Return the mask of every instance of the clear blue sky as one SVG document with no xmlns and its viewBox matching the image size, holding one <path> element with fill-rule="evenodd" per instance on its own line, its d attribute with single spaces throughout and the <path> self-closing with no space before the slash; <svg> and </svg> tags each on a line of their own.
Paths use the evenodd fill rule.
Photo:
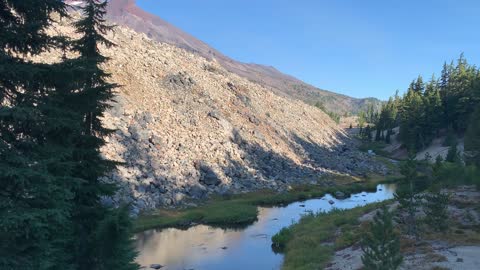
<svg viewBox="0 0 480 270">
<path fill-rule="evenodd" d="M 480 1 L 476 0 L 284 0 L 138 0 L 139 6 L 155 14 L 207 43 L 227 55 L 237 60 L 274 66 L 283 72 L 293 75 L 317 87 L 357 97 L 373 96 L 386 100 L 397 88 L 402 92 L 419 73 L 428 78 L 434 73 L 439 74 L 443 62 L 458 58 L 459 53 L 464 52 L 470 63 L 476 64 L 480 62 Z"/>
</svg>

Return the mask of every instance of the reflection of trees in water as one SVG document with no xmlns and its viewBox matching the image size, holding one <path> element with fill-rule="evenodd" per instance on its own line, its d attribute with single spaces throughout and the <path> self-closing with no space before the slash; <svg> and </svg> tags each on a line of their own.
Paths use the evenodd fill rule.
<svg viewBox="0 0 480 270">
<path fill-rule="evenodd" d="M 396 184 L 385 184 L 384 186 L 383 184 L 383 189 L 384 187 L 385 191 L 389 191 L 387 192 L 392 194 L 395 193 L 397 186 Z"/>
<path fill-rule="evenodd" d="M 137 248 L 141 253 L 136 261 L 142 265 L 158 263 L 172 267 L 187 267 L 197 266 L 208 261 L 226 263 L 231 263 L 231 260 L 243 260 L 243 256 L 260 256 L 265 261 L 275 261 L 278 250 L 270 250 L 270 238 L 283 227 L 290 225 L 293 220 L 297 220 L 306 210 L 314 212 L 328 211 L 334 208 L 348 209 L 374 201 L 379 201 L 391 198 L 396 189 L 396 184 L 379 185 L 376 192 L 366 192 L 354 194 L 345 200 L 337 200 L 328 194 L 321 198 L 304 201 L 301 208 L 298 203 L 280 208 L 259 208 L 258 221 L 251 226 L 240 229 L 231 229 L 213 228 L 209 226 L 201 225 L 182 230 L 173 228 L 160 230 L 150 230 L 136 235 Z M 258 245 L 266 245 L 263 247 L 252 251 L 251 247 L 258 247 Z M 335 200 L 335 205 L 330 205 L 328 200 Z M 227 247 L 226 251 L 220 248 Z"/>
<path fill-rule="evenodd" d="M 141 251 L 136 261 L 141 265 L 146 265 L 154 263 L 166 264 L 167 265 L 177 264 L 185 261 L 198 259 L 208 253 L 210 258 L 213 256 L 221 256 L 223 252 L 214 252 L 220 250 L 221 247 L 228 246 L 227 243 L 232 244 L 242 238 L 243 232 L 241 231 L 218 229 L 203 225 L 199 225 L 185 230 L 171 228 L 158 231 L 153 230 L 137 234 L 137 249 Z"/>
</svg>

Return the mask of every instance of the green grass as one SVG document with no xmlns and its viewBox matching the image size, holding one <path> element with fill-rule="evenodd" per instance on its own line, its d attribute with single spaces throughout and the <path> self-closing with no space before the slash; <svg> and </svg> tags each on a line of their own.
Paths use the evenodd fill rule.
<svg viewBox="0 0 480 270">
<path fill-rule="evenodd" d="M 181 227 L 188 226 L 194 223 L 213 225 L 221 227 L 235 227 L 247 225 L 253 223 L 257 218 L 257 206 L 266 206 L 285 205 L 293 202 L 298 201 L 321 197 L 328 193 L 333 193 L 336 191 L 341 191 L 348 194 L 364 191 L 375 191 L 378 183 L 387 181 L 386 177 L 372 176 L 365 180 L 347 176 L 338 175 L 328 179 L 338 183 L 336 186 L 328 187 L 317 185 L 303 185 L 293 186 L 289 192 L 279 193 L 269 190 L 265 190 L 225 197 L 213 197 L 200 206 L 183 209 L 168 210 L 166 209 L 159 209 L 148 213 L 144 213 L 137 218 L 134 223 L 134 231 L 137 232 L 155 228 L 176 227 Z"/>
<path fill-rule="evenodd" d="M 380 207 L 387 202 L 382 202 L 348 210 L 337 210 L 327 213 L 308 214 L 302 217 L 299 222 L 281 230 L 280 232 L 272 237 L 273 245 L 281 250 L 285 255 L 284 263 L 282 269 L 287 270 L 293 269 L 297 270 L 318 269 L 324 269 L 332 258 L 334 251 L 343 248 L 350 246 L 359 241 L 364 230 L 357 218 Z"/>
<path fill-rule="evenodd" d="M 256 206 L 252 204 L 244 203 L 240 201 L 232 200 L 227 200 L 221 201 L 213 200 L 208 203 L 199 207 L 180 210 L 169 210 L 161 209 L 149 214 L 141 215 L 134 223 L 134 230 L 137 232 L 154 228 L 173 227 L 182 227 L 191 225 L 193 223 L 201 223 L 222 226 L 226 225 L 234 227 L 235 226 L 240 226 L 254 222 L 256 220 L 258 212 Z"/>
</svg>

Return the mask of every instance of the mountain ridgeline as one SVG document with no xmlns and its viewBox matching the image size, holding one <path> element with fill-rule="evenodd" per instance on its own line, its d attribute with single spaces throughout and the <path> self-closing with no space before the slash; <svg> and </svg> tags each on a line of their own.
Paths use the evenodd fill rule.
<svg viewBox="0 0 480 270">
<path fill-rule="evenodd" d="M 358 99 L 317 88 L 302 81 L 292 76 L 285 74 L 270 66 L 240 62 L 232 59 L 200 40 L 179 29 L 158 17 L 139 8 L 136 4 L 136 0 L 111 0 L 107 15 L 109 19 L 119 25 L 130 28 L 140 33 L 144 33 L 150 38 L 160 42 L 164 42 L 195 53 L 207 59 L 216 61 L 224 68 L 228 71 L 238 75 L 267 88 L 279 95 L 301 100 L 311 105 L 315 105 L 319 102 L 323 104 L 328 111 L 343 115 L 346 113 L 355 114 L 366 109 L 369 105 L 373 105 L 377 108 L 381 103 L 378 99 L 372 98 Z"/>
</svg>

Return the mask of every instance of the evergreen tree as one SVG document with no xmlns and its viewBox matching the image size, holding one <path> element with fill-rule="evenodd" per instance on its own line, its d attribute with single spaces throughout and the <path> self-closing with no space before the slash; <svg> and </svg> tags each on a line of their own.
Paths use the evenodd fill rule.
<svg viewBox="0 0 480 270">
<path fill-rule="evenodd" d="M 403 260 L 403 257 L 400 252 L 400 243 L 398 235 L 395 233 L 392 220 L 392 215 L 384 205 L 381 211 L 378 211 L 375 216 L 369 232 L 365 233 L 362 239 L 362 250 L 364 253 L 361 258 L 365 269 L 372 270 L 394 270 L 399 268 Z"/>
<path fill-rule="evenodd" d="M 415 182 L 417 178 L 417 163 L 414 158 L 414 155 L 411 154 L 409 159 L 405 163 L 401 165 L 401 172 L 404 177 L 404 181 L 399 186 L 396 193 L 394 195 L 395 199 L 399 202 L 399 209 L 400 209 L 398 217 L 398 222 L 402 224 L 406 227 L 407 234 L 418 237 L 416 214 L 418 205 L 418 202 L 415 197 Z"/>
<path fill-rule="evenodd" d="M 419 94 L 423 94 L 425 85 L 424 84 L 422 76 L 419 75 L 416 81 L 414 81 L 413 86 L 413 91 L 414 91 Z"/>
<path fill-rule="evenodd" d="M 422 132 L 422 128 L 421 123 L 423 123 L 424 116 L 423 103 L 422 96 L 418 93 L 413 90 L 409 90 L 403 99 L 401 107 L 399 112 L 400 114 L 400 125 L 399 138 L 407 148 L 409 152 L 413 151 L 414 152 L 421 149 L 425 146 L 425 137 Z"/>
<path fill-rule="evenodd" d="M 477 109 L 471 118 L 470 124 L 465 136 L 465 157 L 468 164 L 476 165 L 476 166 L 480 167 L 480 108 Z"/>
<path fill-rule="evenodd" d="M 457 147 L 457 143 L 454 143 L 449 149 L 445 160 L 448 162 L 458 162 L 460 159 Z"/>
<path fill-rule="evenodd" d="M 452 135 L 464 133 L 469 125 L 469 119 L 480 103 L 480 72 L 475 66 L 469 65 L 462 53 L 456 63 L 444 64 L 440 78 L 438 82 L 433 75 L 429 82 L 425 84 L 421 76 L 411 82 L 405 95 L 401 98 L 396 94 L 393 100 L 394 108 L 390 107 L 391 100 L 383 106 L 376 125 L 382 130 L 392 125 L 398 125 L 400 129 L 398 139 L 408 151 L 417 151 L 423 149 L 427 146 L 447 128 Z M 382 138 L 383 133 L 377 131 L 376 136 L 377 140 Z M 390 112 L 396 110 L 394 118 L 389 116 Z"/>
<path fill-rule="evenodd" d="M 450 198 L 448 194 L 443 193 L 439 191 L 436 191 L 431 193 L 427 193 L 424 197 L 424 210 L 426 215 L 425 222 L 429 227 L 435 231 L 440 232 L 448 230 L 448 221 L 449 219 L 447 210 Z"/>
<path fill-rule="evenodd" d="M 116 85 L 108 82 L 109 74 L 102 70 L 101 65 L 109 59 L 102 55 L 99 49 L 101 45 L 110 47 L 115 45 L 104 36 L 114 28 L 106 23 L 104 18 L 108 1 L 94 0 L 84 0 L 85 4 L 82 8 L 83 18 L 75 23 L 77 33 L 81 35 L 80 39 L 73 42 L 73 50 L 79 53 L 79 58 L 72 61 L 74 65 L 78 67 L 76 71 L 77 79 L 74 85 L 78 87 L 75 103 L 71 104 L 73 109 L 83 115 L 83 131 L 78 141 L 75 155 L 78 165 L 74 171 L 77 176 L 83 180 L 75 191 L 74 201 L 77 207 L 73 213 L 75 240 L 72 248 L 75 255 L 75 262 L 79 270 L 100 269 L 119 269 L 124 270 L 137 269 L 137 265 L 133 261 L 135 254 L 130 238 L 129 220 L 127 208 L 115 209 L 106 206 L 101 203 L 101 198 L 114 195 L 117 187 L 102 180 L 109 172 L 115 168 L 116 163 L 101 157 L 100 150 L 106 143 L 104 138 L 113 131 L 102 126 L 101 119 L 112 101 Z"/>
<path fill-rule="evenodd" d="M 387 134 L 385 140 L 386 143 L 389 144 L 391 143 L 391 139 L 392 131 L 390 128 L 387 132 Z"/>
<path fill-rule="evenodd" d="M 47 35 L 46 30 L 53 22 L 50 16 L 53 12 L 66 17 L 65 3 L 59 0 L 0 0 L 0 179 L 2 186 L 0 193 L 0 269 L 73 269 L 67 248 L 72 236 L 70 214 L 73 204 L 71 204 L 73 179 L 68 173 L 72 165 L 70 161 L 72 155 L 70 134 L 79 127 L 73 122 L 64 120 L 63 116 L 68 113 L 59 111 L 52 102 L 60 72 L 68 72 L 59 70 L 57 64 L 44 64 L 34 63 L 25 59 L 24 55 L 37 55 L 48 50 L 57 48 L 60 37 Z"/>
</svg>

